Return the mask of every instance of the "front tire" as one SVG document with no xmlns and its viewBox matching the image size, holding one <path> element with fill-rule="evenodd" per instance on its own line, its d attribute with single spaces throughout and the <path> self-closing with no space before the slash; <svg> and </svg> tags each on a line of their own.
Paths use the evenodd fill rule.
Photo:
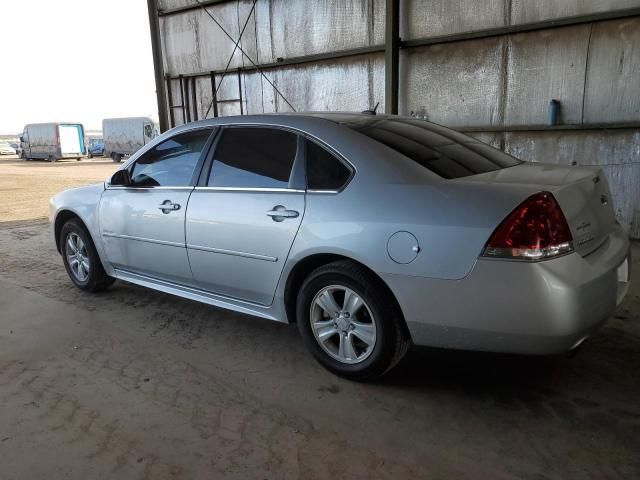
<svg viewBox="0 0 640 480">
<path fill-rule="evenodd" d="M 364 268 L 351 261 L 337 261 L 319 268 L 312 272 L 302 285 L 297 301 L 297 321 L 299 331 L 312 355 L 327 369 L 340 376 L 354 380 L 369 380 L 383 375 L 400 361 L 408 349 L 410 342 L 399 308 L 390 293 L 380 280 Z"/>
<path fill-rule="evenodd" d="M 79 219 L 71 219 L 64 224 L 60 233 L 60 243 L 64 266 L 71 280 L 78 288 L 92 292 L 104 290 L 116 280 L 105 272 L 93 242 L 87 230 Z"/>
</svg>

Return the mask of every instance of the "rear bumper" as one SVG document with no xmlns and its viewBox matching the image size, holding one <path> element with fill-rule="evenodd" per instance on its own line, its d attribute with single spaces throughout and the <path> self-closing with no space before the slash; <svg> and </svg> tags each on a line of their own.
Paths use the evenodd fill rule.
<svg viewBox="0 0 640 480">
<path fill-rule="evenodd" d="M 554 354 L 567 351 L 576 346 L 603 324 L 622 300 L 628 286 L 628 270 L 625 282 L 619 280 L 619 272 L 630 265 L 628 236 L 621 228 L 617 228 L 603 245 L 586 257 L 573 253 L 556 259 L 533 263 L 487 259 L 479 259 L 471 272 L 462 280 L 443 280 L 397 275 L 381 274 L 399 301 L 415 344 L 451 348 L 529 354 Z"/>
</svg>

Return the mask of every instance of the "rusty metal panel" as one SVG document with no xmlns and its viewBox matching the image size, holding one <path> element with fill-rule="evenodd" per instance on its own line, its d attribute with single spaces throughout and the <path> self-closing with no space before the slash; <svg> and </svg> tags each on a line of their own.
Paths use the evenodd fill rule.
<svg viewBox="0 0 640 480">
<path fill-rule="evenodd" d="M 198 27 L 197 44 L 192 45 L 197 51 L 202 66 L 201 71 L 224 69 L 234 49 L 234 42 L 225 35 L 218 25 L 211 20 L 205 11 L 199 9 L 196 14 L 198 19 Z M 208 7 L 214 17 L 234 39 L 238 39 L 238 19 L 236 7 L 236 1 Z M 242 65 L 241 53 L 237 48 L 229 68 L 236 68 Z"/>
<path fill-rule="evenodd" d="M 464 133 L 476 139 L 481 142 L 488 144 L 496 148 L 500 149 L 503 144 L 504 133 L 500 132 L 472 132 L 468 133 L 466 132 Z"/>
<path fill-rule="evenodd" d="M 173 75 L 196 73 L 209 70 L 225 69 L 240 33 L 249 15 L 248 23 L 239 45 L 253 61 L 256 61 L 255 21 L 254 14 L 250 15 L 252 2 L 248 0 L 229 2 L 208 6 L 207 11 L 199 9 L 166 17 L 161 17 L 160 21 L 162 30 L 166 72 Z M 251 63 L 243 56 L 240 49 L 236 49 L 232 61 L 228 67 L 232 69 Z M 209 16 L 208 10 L 232 38 L 229 38 L 223 31 Z"/>
<path fill-rule="evenodd" d="M 560 124 L 581 124 L 583 91 L 590 25 L 576 26 L 512 35 L 509 40 L 508 73 L 505 120 L 505 124 L 510 126 L 521 125 L 543 125 L 547 123 L 547 111 L 550 99 L 558 99 L 561 103 Z"/>
<path fill-rule="evenodd" d="M 165 59 L 165 73 L 172 75 L 194 73 L 202 70 L 198 44 L 198 11 L 193 11 L 178 15 L 160 18 L 160 29 L 162 37 L 163 51 Z"/>
<path fill-rule="evenodd" d="M 570 165 L 575 161 L 577 165 L 588 166 L 598 166 L 602 168 L 610 185 L 618 221 L 631 233 L 640 226 L 634 223 L 634 218 L 640 208 L 640 130 L 636 129 L 610 130 L 538 132 L 510 132 L 505 134 L 505 151 L 523 160 Z"/>
<path fill-rule="evenodd" d="M 279 58 L 284 58 L 337 51 L 383 43 L 384 15 L 384 0 L 327 0 L 319 2 L 296 2 L 288 0 L 271 0 L 267 2 L 259 2 L 256 9 L 258 47 L 260 62 L 275 62 Z"/>
<path fill-rule="evenodd" d="M 369 108 L 379 102 L 384 103 L 384 91 L 380 87 L 384 80 L 374 80 L 374 76 L 380 79 L 384 79 L 384 60 L 382 55 L 369 55 L 356 58 L 325 62 L 302 67 L 289 67 L 276 71 L 275 79 L 277 84 L 290 103 L 299 111 L 329 110 L 344 111 L 359 111 Z M 285 104 L 280 96 L 275 95 L 275 111 L 290 111 L 289 107 Z"/>
<path fill-rule="evenodd" d="M 264 73 L 278 88 L 297 111 L 321 111 L 325 110 L 348 111 L 360 111 L 374 106 L 377 102 L 384 103 L 384 59 L 382 54 L 373 54 L 344 59 L 268 70 Z M 287 112 L 291 110 L 281 96 L 277 94 L 271 85 L 257 72 L 243 74 L 243 93 L 246 111 L 253 113 Z"/>
<path fill-rule="evenodd" d="M 636 164 L 624 164 L 622 165 L 604 165 L 602 168 L 610 186 L 616 213 L 616 217 L 619 222 L 629 233 L 632 238 L 640 239 L 639 231 L 640 227 L 637 223 L 640 211 L 640 196 L 639 192 L 640 180 L 640 165 Z"/>
<path fill-rule="evenodd" d="M 248 55 L 251 60 L 256 61 L 255 23 L 254 14 L 250 15 L 252 2 L 245 0 L 238 2 L 229 2 L 207 7 L 207 9 L 229 34 L 232 38 L 231 40 L 208 15 L 203 9 L 198 11 L 198 49 L 201 64 L 204 70 L 223 70 L 226 66 L 248 16 L 249 20 L 238 46 Z M 241 49 L 236 49 L 229 68 L 234 68 L 251 65 L 250 61 L 242 56 Z"/>
<path fill-rule="evenodd" d="M 198 119 L 213 118 L 213 108 L 210 108 L 207 117 L 204 117 L 211 102 L 212 96 L 210 79 L 207 77 L 199 77 L 195 79 L 196 89 L 196 98 L 197 117 Z"/>
<path fill-rule="evenodd" d="M 402 2 L 401 25 L 401 37 L 406 40 L 439 36 L 449 34 L 496 27 L 505 25 L 505 0 L 407 0 Z"/>
<path fill-rule="evenodd" d="M 571 16 L 590 14 L 600 12 L 607 12 L 640 6 L 640 0 L 594 0 L 590 1 L 580 0 L 551 0 L 543 1 L 521 0 L 511 0 L 512 4 L 512 8 L 511 20 L 513 24 L 529 23 Z"/>
<path fill-rule="evenodd" d="M 250 113 L 271 113 L 275 112 L 275 91 L 257 71 L 243 75 L 244 88 L 244 95 L 246 110 Z M 270 70 L 265 73 L 270 80 L 275 77 Z"/>
<path fill-rule="evenodd" d="M 594 24 L 589 55 L 589 63 L 587 75 L 584 121 L 588 123 L 619 122 L 640 121 L 640 18 L 634 18 Z"/>
<path fill-rule="evenodd" d="M 486 39 L 469 41 L 411 49 L 401 59 L 400 76 L 401 80 L 400 113 L 413 115 L 450 126 L 478 126 L 497 125 L 501 123 L 500 98 L 502 88 L 503 38 Z"/>
</svg>

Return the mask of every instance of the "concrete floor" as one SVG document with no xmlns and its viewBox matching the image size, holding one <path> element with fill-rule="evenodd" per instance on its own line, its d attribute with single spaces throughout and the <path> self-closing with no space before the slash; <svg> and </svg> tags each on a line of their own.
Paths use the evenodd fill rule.
<svg viewBox="0 0 640 480">
<path fill-rule="evenodd" d="M 181 479 L 222 477 L 256 479 L 313 478 L 599 479 L 640 478 L 640 262 L 634 261 L 634 286 L 614 318 L 573 358 L 539 358 L 420 349 L 412 351 L 392 373 L 373 385 L 344 381 L 323 370 L 305 350 L 295 328 L 224 311 L 118 282 L 109 292 L 92 296 L 73 287 L 53 246 L 46 223 L 41 220 L 0 221 L 0 479 Z M 640 259 L 640 244 L 634 244 L 635 259 Z"/>
</svg>

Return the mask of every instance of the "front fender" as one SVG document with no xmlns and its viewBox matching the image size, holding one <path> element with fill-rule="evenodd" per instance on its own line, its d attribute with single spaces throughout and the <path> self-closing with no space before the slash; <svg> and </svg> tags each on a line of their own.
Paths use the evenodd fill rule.
<svg viewBox="0 0 640 480">
<path fill-rule="evenodd" d="M 77 217 L 83 222 L 89 233 L 93 241 L 106 273 L 109 275 L 113 275 L 113 270 L 106 260 L 106 256 L 104 250 L 100 233 L 99 220 L 98 214 L 100 201 L 105 188 L 104 183 L 99 183 L 77 188 L 66 190 L 57 194 L 50 199 L 49 206 L 49 220 L 51 225 L 51 229 L 57 248 L 60 252 L 59 241 L 55 232 L 59 232 L 60 222 L 67 217 Z"/>
</svg>

